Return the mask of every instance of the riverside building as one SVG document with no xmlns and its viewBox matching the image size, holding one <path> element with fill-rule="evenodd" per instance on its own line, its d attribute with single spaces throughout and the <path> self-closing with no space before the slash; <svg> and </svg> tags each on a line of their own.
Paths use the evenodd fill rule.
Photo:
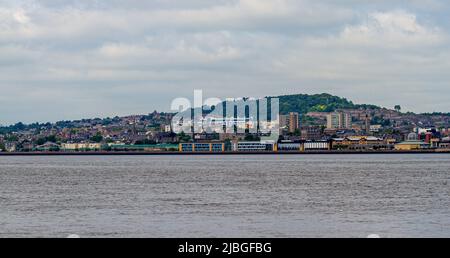
<svg viewBox="0 0 450 258">
<path fill-rule="evenodd" d="M 240 142 L 234 143 L 233 148 L 234 151 L 243 152 L 247 152 L 268 151 L 277 151 L 277 145 L 275 142 L 271 141 L 263 141 L 259 142 Z"/>
<path fill-rule="evenodd" d="M 225 144 L 223 143 L 180 143 L 179 146 L 179 151 L 182 152 L 224 152 L 225 150 Z"/>
<path fill-rule="evenodd" d="M 419 140 L 418 135 L 415 133 L 411 133 L 409 134 L 408 135 L 406 141 L 399 143 L 395 145 L 395 150 L 414 150 L 427 149 L 431 146 L 425 142 Z"/>
</svg>

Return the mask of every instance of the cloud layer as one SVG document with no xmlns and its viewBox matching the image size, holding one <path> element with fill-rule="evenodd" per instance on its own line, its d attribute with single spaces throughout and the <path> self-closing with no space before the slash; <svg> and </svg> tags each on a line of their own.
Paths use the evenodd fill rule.
<svg viewBox="0 0 450 258">
<path fill-rule="evenodd" d="M 446 18 L 450 5 L 443 0 L 411 1 L 407 7 L 400 1 L 357 1 L 337 1 L 287 0 L 225 0 L 217 1 L 195 0 L 187 1 L 165 0 L 141 1 L 77 1 L 61 0 L 39 1 L 0 1 L 0 87 L 1 93 L 0 123 L 27 122 L 145 113 L 155 110 L 169 110 L 171 99 L 181 96 L 191 96 L 194 88 L 203 89 L 206 95 L 219 97 L 275 95 L 293 93 L 314 93 L 327 92 L 363 102 L 391 107 L 400 103 L 404 109 L 418 112 L 441 111 L 449 112 L 450 55 L 449 24 Z"/>
</svg>

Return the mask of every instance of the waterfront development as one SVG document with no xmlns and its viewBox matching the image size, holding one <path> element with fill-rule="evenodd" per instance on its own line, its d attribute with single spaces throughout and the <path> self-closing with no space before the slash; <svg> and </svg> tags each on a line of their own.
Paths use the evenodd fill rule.
<svg viewBox="0 0 450 258">
<path fill-rule="evenodd" d="M 343 153 L 352 152 L 382 153 L 405 152 L 450 152 L 450 115 L 443 113 L 423 114 L 403 113 L 398 105 L 393 110 L 370 105 L 356 105 L 348 100 L 326 94 L 318 95 L 293 95 L 280 97 L 280 107 L 270 121 L 266 118 L 267 114 L 250 117 L 250 113 L 238 115 L 238 110 L 251 110 L 260 112 L 261 108 L 258 104 L 264 100 L 245 100 L 223 102 L 222 106 L 236 111 L 230 113 L 223 110 L 213 115 L 201 111 L 187 110 L 187 116 L 182 117 L 177 113 L 154 112 L 150 114 L 121 117 L 88 119 L 50 123 L 16 124 L 8 126 L 0 126 L 0 154 L 5 153 L 13 154 L 20 153 L 106 153 L 135 152 L 158 153 L 170 152 L 193 153 L 234 153 L 257 152 L 282 153 L 335 152 Z M 205 123 L 210 120 L 224 119 L 224 122 L 217 125 Z M 196 122 L 188 124 L 193 113 L 198 113 Z M 226 121 L 227 117 L 234 123 L 229 125 Z M 272 128 L 267 133 L 263 128 Z M 188 125 L 179 126 L 184 123 Z"/>
<path fill-rule="evenodd" d="M 449 180 L 450 160 L 447 155 L 440 154 L 430 155 L 414 154 L 404 155 L 362 155 L 281 155 L 180 156 L 76 156 L 0 157 L 0 237 L 65 237 L 71 234 L 76 234 L 82 237 L 321 237 L 364 237 L 376 233 L 382 237 L 450 237 L 450 195 Z"/>
</svg>

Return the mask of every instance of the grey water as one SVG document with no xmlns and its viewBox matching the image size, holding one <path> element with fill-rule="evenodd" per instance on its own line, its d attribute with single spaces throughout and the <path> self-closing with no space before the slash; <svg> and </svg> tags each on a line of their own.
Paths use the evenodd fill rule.
<svg viewBox="0 0 450 258">
<path fill-rule="evenodd" d="M 206 156 L 76 156 L 0 157 L 0 237 L 66 237 L 72 233 L 83 237 L 307 237 L 366 237 L 370 234 L 377 234 L 383 237 L 450 237 L 450 154 L 413 154 L 397 155 L 292 155 Z"/>
</svg>

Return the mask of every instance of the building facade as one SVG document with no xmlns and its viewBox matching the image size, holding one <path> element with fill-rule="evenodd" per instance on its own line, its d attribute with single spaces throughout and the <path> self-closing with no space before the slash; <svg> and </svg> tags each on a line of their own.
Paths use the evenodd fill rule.
<svg viewBox="0 0 450 258">
<path fill-rule="evenodd" d="M 318 140 L 322 139 L 322 128 L 319 126 L 306 126 L 301 128 L 301 136 L 302 140 Z"/>
<path fill-rule="evenodd" d="M 289 115 L 289 132 L 292 133 L 296 132 L 299 128 L 299 113 L 295 112 L 290 112 Z"/>
<path fill-rule="evenodd" d="M 225 144 L 223 143 L 180 143 L 179 146 L 179 151 L 182 152 L 224 152 L 225 150 Z"/>
<path fill-rule="evenodd" d="M 331 150 L 331 142 L 327 141 L 305 141 L 303 145 L 303 151 L 312 151 L 317 150 L 315 151 L 322 150 Z"/>
<path fill-rule="evenodd" d="M 332 149 L 339 150 L 365 150 L 386 149 L 392 149 L 393 146 L 385 141 L 381 138 L 370 136 L 348 136 L 350 137 L 338 138 L 332 138 Z"/>
<path fill-rule="evenodd" d="M 100 143 L 62 143 L 61 145 L 61 149 L 64 151 L 69 151 L 88 150 L 99 150 L 102 148 L 102 144 Z"/>
<path fill-rule="evenodd" d="M 287 115 L 280 115 L 280 122 L 279 120 L 280 125 L 280 129 L 285 129 L 290 133 L 295 133 L 299 128 L 300 123 L 299 122 L 299 113 L 295 112 L 291 112 Z"/>
<path fill-rule="evenodd" d="M 450 137 L 446 137 L 442 139 L 442 140 L 439 144 L 439 148 L 442 149 L 450 149 Z"/>
<path fill-rule="evenodd" d="M 352 128 L 351 115 L 347 113 L 341 112 L 334 112 L 327 115 L 327 128 L 330 129 L 350 129 Z"/>
<path fill-rule="evenodd" d="M 233 144 L 233 149 L 234 151 L 243 152 L 248 152 L 267 151 L 277 151 L 277 144 L 274 142 L 266 142 L 260 141 L 262 142 L 238 142 Z"/>
<path fill-rule="evenodd" d="M 302 151 L 303 145 L 303 144 L 299 142 L 283 141 L 279 143 L 278 142 L 277 147 L 278 151 Z"/>
<path fill-rule="evenodd" d="M 408 150 L 406 151 L 413 150 L 417 150 L 426 149 L 430 147 L 430 145 L 424 142 L 419 140 L 418 135 L 415 133 L 411 133 L 407 136 L 406 140 L 397 144 L 395 144 L 395 150 Z"/>
</svg>

